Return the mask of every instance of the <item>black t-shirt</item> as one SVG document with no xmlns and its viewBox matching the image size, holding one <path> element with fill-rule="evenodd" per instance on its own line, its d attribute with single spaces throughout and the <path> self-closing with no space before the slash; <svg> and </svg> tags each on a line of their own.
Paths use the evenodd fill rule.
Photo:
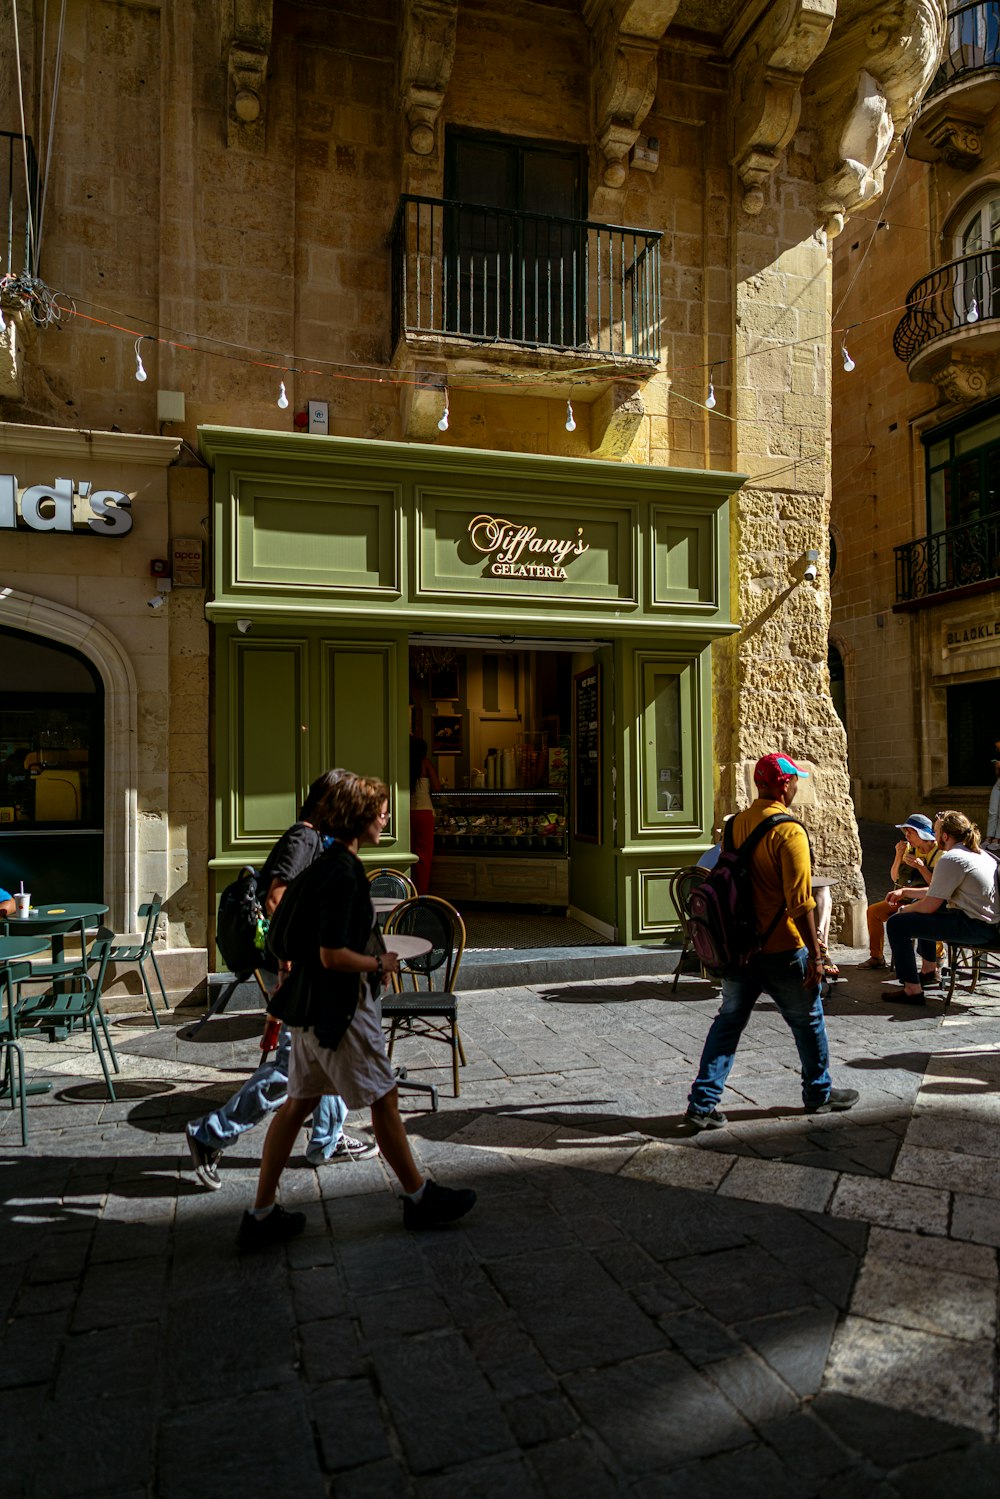
<svg viewBox="0 0 1000 1499">
<path fill-rule="evenodd" d="M 336 843 L 321 859 L 310 877 L 310 902 L 314 901 L 317 938 L 314 954 L 296 966 L 305 969 L 303 977 L 309 997 L 309 1025 L 322 1045 L 335 1049 L 352 1020 L 359 1000 L 361 978 L 360 974 L 324 968 L 320 959 L 319 948 L 347 948 L 358 953 L 363 953 L 375 922 L 369 884 L 362 862 L 342 844 Z"/>
<path fill-rule="evenodd" d="M 316 829 L 298 820 L 278 839 L 261 870 L 258 879 L 258 890 L 262 899 L 266 896 L 271 884 L 276 880 L 286 885 L 323 853 L 323 839 Z"/>
</svg>

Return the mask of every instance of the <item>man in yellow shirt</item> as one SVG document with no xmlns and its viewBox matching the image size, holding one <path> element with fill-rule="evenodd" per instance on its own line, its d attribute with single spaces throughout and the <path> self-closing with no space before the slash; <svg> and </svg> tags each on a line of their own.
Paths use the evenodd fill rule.
<svg viewBox="0 0 1000 1499">
<path fill-rule="evenodd" d="M 722 1128 L 728 1121 L 718 1107 L 740 1038 L 760 993 L 767 992 L 774 1000 L 793 1033 L 801 1064 L 803 1102 L 808 1112 L 821 1113 L 850 1109 L 860 1096 L 855 1089 L 832 1089 L 829 1071 L 829 1051 L 822 1006 L 823 953 L 815 922 L 815 902 L 811 889 L 811 861 L 808 837 L 801 823 L 790 819 L 765 831 L 749 857 L 758 950 L 735 977 L 722 979 L 722 1004 L 706 1039 L 697 1076 L 689 1097 L 686 1119 L 695 1129 Z M 783 754 L 767 754 L 756 763 L 754 777 L 758 798 L 733 820 L 733 841 L 736 848 L 769 816 L 785 814 L 796 796 L 799 778 L 809 774 Z"/>
</svg>

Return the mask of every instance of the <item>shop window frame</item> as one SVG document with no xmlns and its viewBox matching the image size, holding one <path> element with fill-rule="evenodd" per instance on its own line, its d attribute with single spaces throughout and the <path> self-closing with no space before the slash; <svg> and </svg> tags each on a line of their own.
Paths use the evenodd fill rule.
<svg viewBox="0 0 1000 1499">
<path fill-rule="evenodd" d="M 701 666 L 698 656 L 669 652 L 636 652 L 634 668 L 635 730 L 640 739 L 636 758 L 635 827 L 637 834 L 649 836 L 700 828 L 702 795 L 701 774 L 703 725 L 701 719 Z M 680 776 L 683 789 L 678 805 L 669 809 L 657 807 L 661 768 L 657 757 L 655 716 L 656 704 L 655 679 L 661 676 L 676 677 L 678 681 L 681 720 L 679 731 Z"/>
</svg>

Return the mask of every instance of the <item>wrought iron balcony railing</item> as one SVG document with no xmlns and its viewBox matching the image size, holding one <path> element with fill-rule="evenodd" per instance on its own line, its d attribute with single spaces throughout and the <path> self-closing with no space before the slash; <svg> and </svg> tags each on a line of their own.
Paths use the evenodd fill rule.
<svg viewBox="0 0 1000 1499">
<path fill-rule="evenodd" d="M 406 194 L 399 202 L 392 233 L 393 310 L 394 344 L 407 334 L 559 350 L 583 350 L 593 355 L 655 364 L 660 354 L 660 232 L 490 208 Z"/>
<path fill-rule="evenodd" d="M 1000 0 L 975 0 L 975 3 L 962 4 L 953 8 L 948 15 L 946 47 L 940 67 L 925 97 L 926 101 L 962 78 L 988 68 L 1000 67 Z"/>
<path fill-rule="evenodd" d="M 937 532 L 895 548 L 897 602 L 902 603 L 1000 578 L 1000 511 L 975 520 Z"/>
<path fill-rule="evenodd" d="M 934 339 L 973 326 L 979 322 L 1000 317 L 1000 246 L 958 258 L 939 267 L 913 285 L 907 294 L 906 309 L 894 333 L 893 346 L 896 357 L 907 363 Z"/>
<path fill-rule="evenodd" d="M 2 170 L 4 147 L 6 151 L 6 172 L 2 185 L 6 190 L 6 202 L 3 206 L 6 232 L 6 248 L 0 273 L 25 272 L 32 276 L 37 275 L 36 254 L 32 225 L 37 225 L 40 196 L 40 186 L 37 163 L 32 139 L 0 130 L 0 170 Z"/>
</svg>

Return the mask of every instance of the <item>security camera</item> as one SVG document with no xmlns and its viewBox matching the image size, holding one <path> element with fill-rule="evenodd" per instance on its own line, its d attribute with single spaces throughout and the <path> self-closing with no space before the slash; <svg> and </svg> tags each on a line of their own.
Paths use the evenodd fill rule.
<svg viewBox="0 0 1000 1499">
<path fill-rule="evenodd" d="M 247 618 L 241 618 L 236 621 L 237 628 L 241 634 L 246 634 L 250 632 L 252 628 L 252 620 Z"/>
<path fill-rule="evenodd" d="M 162 608 L 165 602 L 165 596 L 161 593 L 157 593 L 147 600 L 147 605 L 150 610 L 156 611 Z"/>
<path fill-rule="evenodd" d="M 810 563 L 804 568 L 803 577 L 805 581 L 815 582 L 818 577 L 818 566 L 814 563 Z"/>
</svg>

